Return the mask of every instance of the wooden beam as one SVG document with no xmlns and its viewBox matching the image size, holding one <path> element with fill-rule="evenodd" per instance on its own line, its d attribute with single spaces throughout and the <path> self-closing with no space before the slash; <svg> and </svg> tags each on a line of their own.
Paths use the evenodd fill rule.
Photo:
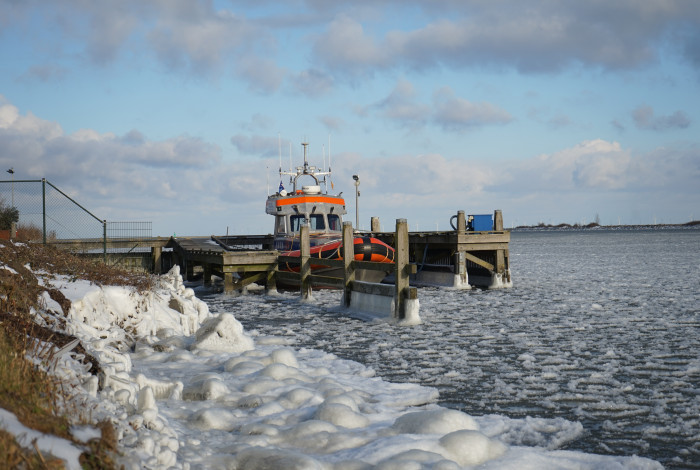
<svg viewBox="0 0 700 470">
<path fill-rule="evenodd" d="M 334 277 L 319 275 L 312 274 L 310 277 L 312 285 L 318 287 L 322 287 L 343 288 L 344 284 L 344 279 Z"/>
<path fill-rule="evenodd" d="M 241 265 L 224 265 L 220 267 L 222 272 L 236 273 L 259 272 L 275 270 L 278 263 L 271 263 L 269 264 Z M 298 258 L 295 258 L 296 262 L 298 262 Z"/>
<path fill-rule="evenodd" d="M 332 259 L 318 258 L 310 255 L 309 261 L 312 266 L 320 265 L 324 266 L 335 267 L 344 267 L 344 261 L 337 259 Z M 299 257 L 293 256 L 279 256 L 278 258 L 279 262 L 288 263 L 299 264 Z"/>
<path fill-rule="evenodd" d="M 352 290 L 356 292 L 367 294 L 384 296 L 388 297 L 392 297 L 394 294 L 395 287 L 389 284 L 368 283 L 368 282 L 356 281 L 352 283 Z"/>
<path fill-rule="evenodd" d="M 492 251 L 499 250 L 508 249 L 508 243 L 485 243 L 481 244 L 461 244 L 457 245 L 457 251 L 479 252 L 480 251 Z"/>
<path fill-rule="evenodd" d="M 267 272 L 261 272 L 259 273 L 250 275 L 245 277 L 234 283 L 234 289 L 241 289 L 251 284 L 267 278 Z"/>
<path fill-rule="evenodd" d="M 495 268 L 493 264 L 487 262 L 467 252 L 463 252 L 466 259 L 470 261 L 487 269 L 490 271 L 495 272 Z"/>
</svg>

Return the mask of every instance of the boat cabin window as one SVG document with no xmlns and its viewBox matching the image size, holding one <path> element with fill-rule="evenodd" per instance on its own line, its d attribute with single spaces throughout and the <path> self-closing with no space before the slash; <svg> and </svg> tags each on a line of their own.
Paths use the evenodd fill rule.
<svg viewBox="0 0 700 470">
<path fill-rule="evenodd" d="M 328 217 L 328 225 L 330 230 L 333 231 L 342 231 L 342 226 L 341 221 L 339 216 L 334 214 L 330 214 L 326 217 Z"/>
<path fill-rule="evenodd" d="M 315 214 L 310 216 L 310 229 L 313 230 L 324 230 L 325 228 L 325 221 L 323 215 L 319 214 Z"/>
<path fill-rule="evenodd" d="M 285 234 L 286 232 L 286 225 L 285 216 L 279 215 L 276 216 L 275 227 L 275 234 Z"/>
<path fill-rule="evenodd" d="M 309 227 L 311 231 L 325 230 L 325 223 L 324 218 L 322 214 L 311 214 L 309 221 Z M 304 220 L 304 215 L 292 215 L 290 219 L 291 223 L 291 228 L 293 232 L 300 232 L 300 227 Z"/>
</svg>

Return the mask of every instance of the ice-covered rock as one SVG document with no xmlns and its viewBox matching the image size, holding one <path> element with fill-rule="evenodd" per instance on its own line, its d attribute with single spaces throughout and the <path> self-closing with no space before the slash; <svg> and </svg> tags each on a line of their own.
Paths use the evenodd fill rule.
<svg viewBox="0 0 700 470">
<path fill-rule="evenodd" d="M 470 430 L 454 431 L 444 436 L 440 440 L 440 445 L 446 449 L 450 457 L 460 465 L 465 466 L 474 466 L 499 457 L 506 452 L 507 448 L 504 444 L 494 439 L 492 439 L 477 431 Z"/>
<path fill-rule="evenodd" d="M 252 338 L 244 333 L 242 324 L 236 320 L 234 316 L 228 313 L 223 313 L 215 317 L 208 319 L 196 333 L 196 340 L 191 349 L 201 349 L 217 351 L 234 352 L 243 352 L 254 348 L 254 344 Z"/>
<path fill-rule="evenodd" d="M 439 409 L 407 413 L 397 419 L 392 426 L 394 430 L 400 433 L 425 434 L 445 434 L 460 430 L 479 430 L 478 424 L 472 417 L 460 411 L 443 408 Z"/>
</svg>

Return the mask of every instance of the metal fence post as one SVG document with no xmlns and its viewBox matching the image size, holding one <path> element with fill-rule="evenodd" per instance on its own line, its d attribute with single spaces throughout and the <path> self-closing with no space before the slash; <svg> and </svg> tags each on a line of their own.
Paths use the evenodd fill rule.
<svg viewBox="0 0 700 470">
<path fill-rule="evenodd" d="M 103 260 L 105 264 L 107 263 L 107 259 L 106 255 L 107 251 L 107 219 L 103 220 Z"/>
<path fill-rule="evenodd" d="M 45 246 L 47 242 L 46 231 L 46 179 L 42 178 L 42 203 L 43 225 L 43 243 Z"/>
</svg>

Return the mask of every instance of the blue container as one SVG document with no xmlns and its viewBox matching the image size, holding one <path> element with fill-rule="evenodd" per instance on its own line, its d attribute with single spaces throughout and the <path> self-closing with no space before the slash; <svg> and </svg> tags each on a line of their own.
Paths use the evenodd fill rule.
<svg viewBox="0 0 700 470">
<path fill-rule="evenodd" d="M 469 215 L 470 223 L 470 229 L 474 231 L 493 231 L 493 218 L 492 214 L 479 214 L 477 215 Z"/>
</svg>

